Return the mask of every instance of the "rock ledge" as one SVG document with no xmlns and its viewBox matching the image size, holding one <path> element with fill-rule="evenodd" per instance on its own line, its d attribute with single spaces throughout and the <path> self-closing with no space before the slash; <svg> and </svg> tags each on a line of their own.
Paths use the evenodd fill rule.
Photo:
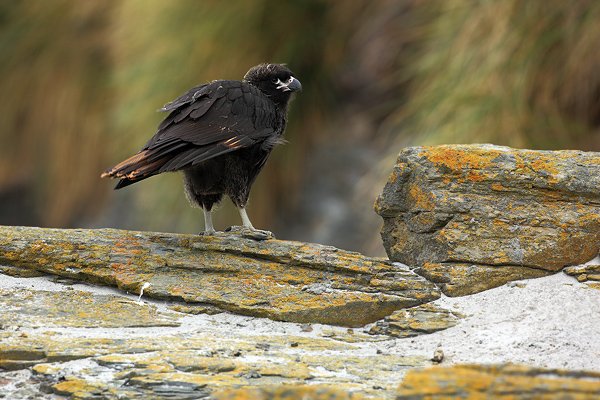
<svg viewBox="0 0 600 400">
<path fill-rule="evenodd" d="M 42 273 L 113 286 L 137 294 L 145 283 L 151 284 L 143 291 L 146 297 L 184 302 L 204 308 L 284 321 L 327 324 L 357 327 L 380 319 L 396 310 L 432 301 L 439 297 L 439 290 L 431 283 L 404 267 L 323 245 L 277 240 L 253 240 L 236 233 L 227 233 L 207 237 L 192 235 L 122 231 L 113 229 L 83 230 L 47 229 L 24 227 L 0 227 L 0 272 L 21 276 Z"/>
</svg>

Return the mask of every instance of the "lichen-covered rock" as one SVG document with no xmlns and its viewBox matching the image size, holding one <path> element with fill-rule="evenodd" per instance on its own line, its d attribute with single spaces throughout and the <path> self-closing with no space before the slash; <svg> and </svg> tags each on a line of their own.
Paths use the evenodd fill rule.
<svg viewBox="0 0 600 400">
<path fill-rule="evenodd" d="M 569 266 L 562 271 L 568 275 L 573 276 L 580 282 L 586 282 L 590 288 L 600 289 L 600 265 L 596 264 L 591 264 L 587 265 Z"/>
<path fill-rule="evenodd" d="M 397 337 L 411 337 L 419 335 L 431 333 L 449 328 L 458 324 L 461 315 L 431 303 L 397 311 L 377 323 L 368 331 L 372 334 L 384 334 Z"/>
<path fill-rule="evenodd" d="M 498 363 L 515 358 L 537 364 L 560 365 L 594 370 L 598 367 L 594 302 L 600 295 L 562 274 L 529 283 L 519 290 L 506 287 L 473 296 L 477 299 L 443 299 L 436 304 L 466 313 L 465 320 L 453 329 L 407 339 L 398 339 L 383 335 L 370 335 L 363 329 L 282 322 L 230 314 L 183 314 L 172 310 L 170 302 L 143 300 L 111 288 L 78 284 L 66 279 L 42 278 L 13 278 L 0 274 L 0 347 L 0 395 L 8 399 L 65 397 L 76 399 L 187 399 L 212 398 L 223 393 L 241 398 L 268 398 L 286 394 L 290 399 L 329 394 L 344 398 L 395 399 L 397 387 L 409 369 L 442 363 L 490 361 Z M 435 330 L 441 326 L 430 315 L 449 315 L 428 306 L 411 308 L 404 325 L 414 329 Z M 518 308 L 509 312 L 493 304 L 498 297 L 515 296 L 508 303 Z M 577 326 L 566 336 L 564 326 Z M 561 296 L 563 289 L 572 295 Z M 579 314 L 571 320 L 567 314 Z"/>
<path fill-rule="evenodd" d="M 100 295 L 74 290 L 65 292 L 59 291 L 29 291 L 21 289 L 0 289 L 0 303 L 2 303 L 0 317 L 0 326 L 14 325 L 34 328 L 55 326 L 80 328 L 145 327 L 172 326 L 179 326 L 180 314 L 166 314 L 158 311 L 156 307 L 113 295 Z"/>
<path fill-rule="evenodd" d="M 241 233 L 227 233 L 210 236 L 133 232 L 108 229 L 92 230 L 69 230 L 20 227 L 0 227 L 0 263 L 17 275 L 16 270 L 31 270 L 90 282 L 112 285 L 124 290 L 138 293 L 144 284 L 148 283 L 143 295 L 152 298 L 177 300 L 204 307 L 213 312 L 217 309 L 247 315 L 286 321 L 330 324 L 357 327 L 378 320 L 398 309 L 428 302 L 439 297 L 439 291 L 434 285 L 406 268 L 384 261 L 322 245 L 278 240 L 254 240 Z"/>
<path fill-rule="evenodd" d="M 512 280 L 543 276 L 557 272 L 565 266 L 584 263 L 597 255 L 600 243 L 600 154 L 577 151 L 542 151 L 520 150 L 490 145 L 448 145 L 433 147 L 412 147 L 403 150 L 385 187 L 374 208 L 384 219 L 382 238 L 390 259 L 416 267 L 418 273 L 439 284 L 446 295 L 455 296 L 470 294 L 501 285 Z"/>
<path fill-rule="evenodd" d="M 191 315 L 172 311 L 166 301 L 137 301 L 136 296 L 127 296 L 111 289 L 65 282 L 55 283 L 46 278 L 11 278 L 0 274 L 0 398 L 48 398 L 54 394 L 76 399 L 187 399 L 212 398 L 218 391 L 233 396 L 231 390 L 252 388 L 235 394 L 247 398 L 279 396 L 292 399 L 302 395 L 321 396 L 329 395 L 341 398 L 392 398 L 397 385 L 407 369 L 432 365 L 426 353 L 407 355 L 392 348 L 384 354 L 377 352 L 375 343 L 340 341 L 338 336 L 353 330 L 358 340 L 362 330 L 314 324 L 310 331 L 300 324 L 279 322 L 224 313 Z M 379 336 L 379 340 L 388 345 L 393 345 L 392 338 Z"/>
<path fill-rule="evenodd" d="M 408 372 L 397 391 L 397 399 L 415 400 L 426 399 L 430 400 L 458 398 L 465 399 L 510 399 L 514 400 L 527 399 L 558 399 L 573 400 L 596 399 L 600 398 L 600 373 L 595 372 L 572 371 L 543 369 L 514 365 L 457 365 L 449 367 L 438 366 L 422 370 L 413 370 Z"/>
</svg>

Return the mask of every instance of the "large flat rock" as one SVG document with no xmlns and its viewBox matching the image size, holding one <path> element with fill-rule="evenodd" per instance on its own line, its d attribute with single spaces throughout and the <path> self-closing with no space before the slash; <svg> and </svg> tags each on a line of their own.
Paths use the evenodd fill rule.
<svg viewBox="0 0 600 400">
<path fill-rule="evenodd" d="M 538 277 L 554 273 L 569 265 L 581 264 L 597 256 L 600 245 L 600 154 L 577 151 L 542 151 L 520 150 L 490 145 L 445 145 L 447 146 L 406 148 L 400 154 L 396 165 L 374 208 L 384 219 L 382 236 L 389 258 L 417 268 L 417 272 L 440 285 L 445 294 L 455 296 L 470 294 L 501 285 L 511 280 Z"/>
<path fill-rule="evenodd" d="M 182 302 L 218 310 L 284 321 L 319 323 L 357 327 L 380 319 L 396 310 L 435 300 L 440 294 L 435 285 L 403 266 L 322 245 L 278 240 L 257 240 L 244 236 L 243 232 L 207 236 L 122 231 L 109 229 L 89 230 L 69 230 L 22 227 L 0 227 L 0 269 L 6 273 L 16 275 L 46 273 L 88 282 L 114 286 L 122 290 L 137 293 L 146 284 L 144 296 Z"/>
</svg>

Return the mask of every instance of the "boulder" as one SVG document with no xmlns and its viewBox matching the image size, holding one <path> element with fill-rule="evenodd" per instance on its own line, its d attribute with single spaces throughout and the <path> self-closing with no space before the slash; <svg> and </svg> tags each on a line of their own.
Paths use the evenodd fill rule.
<svg viewBox="0 0 600 400">
<path fill-rule="evenodd" d="M 397 400 L 431 400 L 457 398 L 479 398 L 524 400 L 529 399 L 595 399 L 600 398 L 600 373 L 589 371 L 571 371 L 552 369 L 546 369 L 517 365 L 506 364 L 504 365 L 457 365 L 449 367 L 438 366 L 425 369 L 409 371 L 397 391 Z"/>
<path fill-rule="evenodd" d="M 435 285 L 401 265 L 322 245 L 278 240 L 257 240 L 243 231 L 208 236 L 124 231 L 110 229 L 88 230 L 80 229 L 70 230 L 21 227 L 0 227 L 0 272 L 21 276 L 24 270 L 29 277 L 31 271 L 116 287 L 122 290 L 137 293 L 145 286 L 144 297 L 183 302 L 213 313 L 217 310 L 284 321 L 327 324 L 357 327 L 376 321 L 396 310 L 435 300 L 441 295 Z"/>
<path fill-rule="evenodd" d="M 375 210 L 384 220 L 382 237 L 389 259 L 412 266 L 417 273 L 439 284 L 443 292 L 450 296 L 467 295 L 501 285 L 509 281 L 553 274 L 566 266 L 584 263 L 598 254 L 600 240 L 600 154 L 580 151 L 543 151 L 521 150 L 491 145 L 446 145 L 433 147 L 410 147 L 402 151 L 385 187 L 375 204 Z"/>
</svg>

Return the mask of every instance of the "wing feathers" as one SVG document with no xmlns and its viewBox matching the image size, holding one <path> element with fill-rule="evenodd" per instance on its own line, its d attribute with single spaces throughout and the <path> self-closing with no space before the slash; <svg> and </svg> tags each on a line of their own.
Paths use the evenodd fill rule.
<svg viewBox="0 0 600 400">
<path fill-rule="evenodd" d="M 159 173 L 180 170 L 236 150 L 249 147 L 266 140 L 275 135 L 278 121 L 275 105 L 256 88 L 245 82 L 233 81 L 216 81 L 192 89 L 173 101 L 164 106 L 161 110 L 171 112 L 159 126 L 158 131 L 148 142 L 140 152 L 104 172 L 101 177 L 121 178 L 116 188 L 121 188 Z"/>
</svg>

